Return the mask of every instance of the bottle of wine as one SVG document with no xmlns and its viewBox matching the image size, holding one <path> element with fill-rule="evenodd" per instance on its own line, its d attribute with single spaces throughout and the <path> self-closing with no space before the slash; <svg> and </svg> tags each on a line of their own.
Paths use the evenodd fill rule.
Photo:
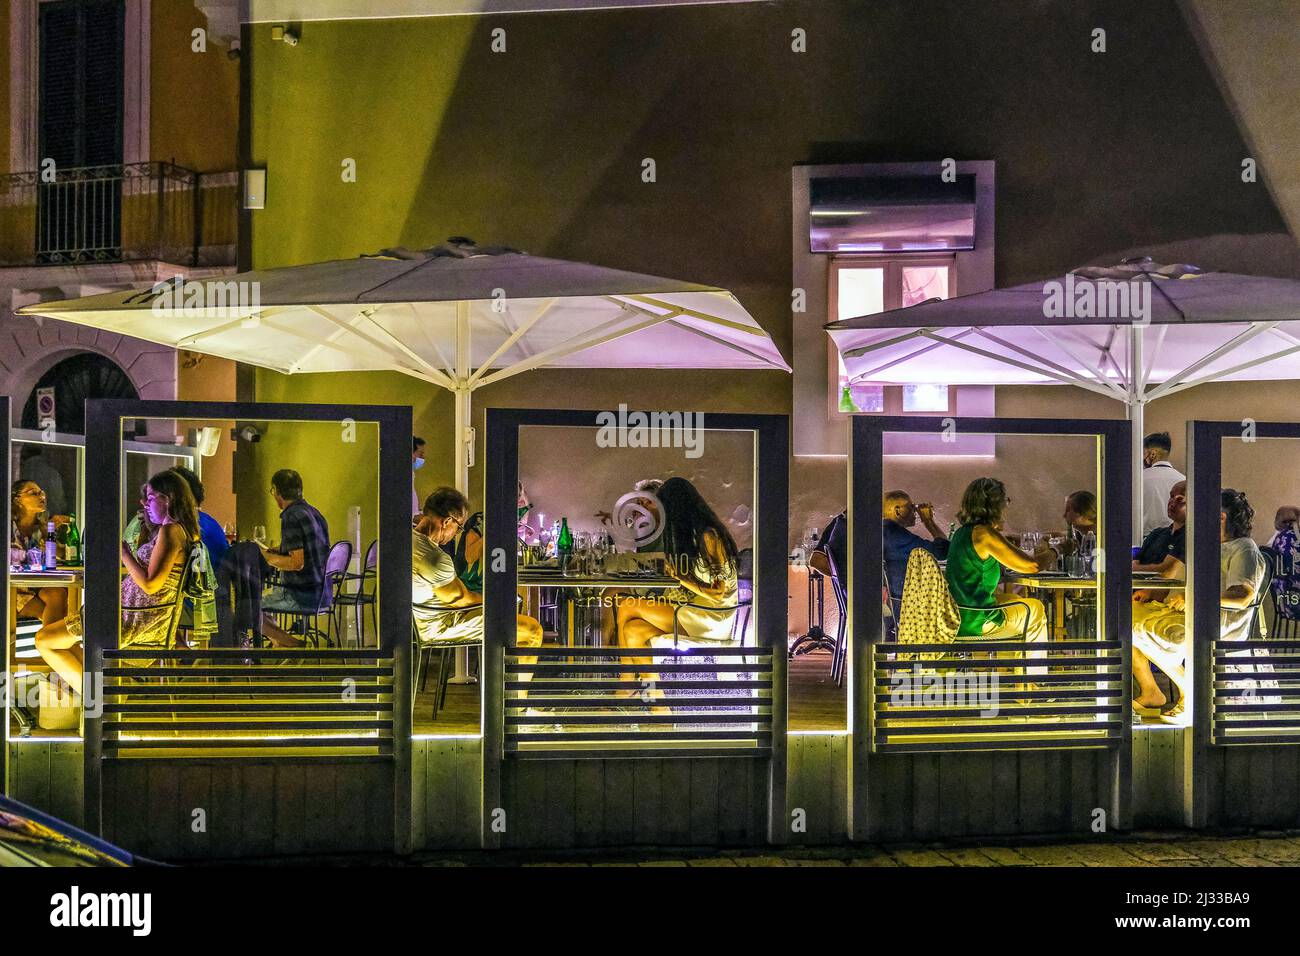
<svg viewBox="0 0 1300 956">
<path fill-rule="evenodd" d="M 57 566 L 57 551 L 58 543 L 56 535 L 56 526 L 54 521 L 50 520 L 47 524 L 47 530 L 44 545 L 45 549 L 44 556 L 44 570 L 54 570 Z"/>
<path fill-rule="evenodd" d="M 557 539 L 557 554 L 562 558 L 571 553 L 573 548 L 573 538 L 567 523 L 567 518 L 562 518 L 561 520 L 559 533 Z"/>
<path fill-rule="evenodd" d="M 74 566 L 79 566 L 83 565 L 82 545 L 75 514 L 71 514 L 67 528 L 65 546 L 67 563 Z"/>
</svg>

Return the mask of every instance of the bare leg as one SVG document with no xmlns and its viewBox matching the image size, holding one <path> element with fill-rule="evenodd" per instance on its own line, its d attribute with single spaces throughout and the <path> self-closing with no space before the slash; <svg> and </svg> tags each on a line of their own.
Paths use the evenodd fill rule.
<svg viewBox="0 0 1300 956">
<path fill-rule="evenodd" d="M 543 640 L 543 629 L 538 621 L 525 615 L 517 615 L 516 645 L 530 647 L 540 647 Z M 534 664 L 538 661 L 536 656 L 518 658 L 521 664 Z M 525 672 L 520 674 L 520 681 L 530 681 L 533 676 L 532 672 Z M 520 698 L 526 698 L 528 691 L 520 691 Z"/>
<path fill-rule="evenodd" d="M 1138 687 L 1138 692 L 1134 701 L 1138 706 L 1148 708 L 1159 708 L 1167 702 L 1151 672 L 1149 659 L 1135 646 L 1132 650 L 1132 664 L 1133 674 Z"/>
<path fill-rule="evenodd" d="M 262 632 L 272 643 L 276 648 L 300 648 L 305 646 L 305 641 L 285 631 L 277 625 L 270 613 L 263 613 Z"/>
<path fill-rule="evenodd" d="M 68 617 L 67 600 L 67 590 L 62 588 L 43 588 L 38 593 L 38 597 L 43 605 L 40 615 L 43 625 L 47 625 Z"/>
<path fill-rule="evenodd" d="M 68 630 L 64 619 L 42 627 L 36 634 L 35 645 L 44 660 L 76 693 L 80 694 L 82 690 L 84 667 L 84 662 L 81 638 L 73 635 Z"/>
</svg>

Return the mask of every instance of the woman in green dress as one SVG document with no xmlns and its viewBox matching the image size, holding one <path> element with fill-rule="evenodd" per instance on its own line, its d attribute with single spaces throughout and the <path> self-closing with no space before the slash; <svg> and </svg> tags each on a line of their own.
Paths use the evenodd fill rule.
<svg viewBox="0 0 1300 956">
<path fill-rule="evenodd" d="M 946 571 L 949 589 L 956 603 L 962 606 L 959 635 L 990 638 L 1017 637 L 1024 631 L 1028 641 L 1043 641 L 1048 634 L 1043 604 L 1036 599 L 998 591 L 1003 568 L 1020 573 L 1035 573 L 1054 563 L 1056 556 L 1051 550 L 1032 555 L 1024 552 L 1005 536 L 1002 529 L 1005 509 L 1010 503 L 1004 484 L 995 478 L 977 478 L 964 491 L 958 518 L 960 526 L 951 536 Z"/>
</svg>

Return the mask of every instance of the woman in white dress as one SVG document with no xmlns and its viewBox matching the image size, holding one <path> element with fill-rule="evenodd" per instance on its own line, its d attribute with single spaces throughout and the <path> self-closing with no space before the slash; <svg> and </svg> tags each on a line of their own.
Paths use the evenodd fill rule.
<svg viewBox="0 0 1300 956">
<path fill-rule="evenodd" d="M 617 606 L 617 635 L 621 647 L 673 647 L 675 614 L 678 638 L 692 644 L 731 643 L 738 591 L 737 547 L 729 531 L 690 482 L 677 477 L 666 480 L 657 495 L 663 520 L 661 538 L 668 572 L 680 585 L 656 596 L 625 599 Z M 633 663 L 649 665 L 652 658 L 632 658 Z M 654 681 L 655 674 L 640 674 L 639 679 Z"/>
</svg>

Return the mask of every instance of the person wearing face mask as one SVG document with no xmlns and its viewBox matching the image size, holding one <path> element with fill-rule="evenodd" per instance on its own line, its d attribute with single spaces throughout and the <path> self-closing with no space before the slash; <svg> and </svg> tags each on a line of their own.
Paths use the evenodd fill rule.
<svg viewBox="0 0 1300 956">
<path fill-rule="evenodd" d="M 420 500 L 416 488 L 414 472 L 422 468 L 425 462 L 424 451 L 426 443 L 423 438 L 417 436 L 413 438 L 412 463 L 412 516 L 418 516 L 421 512 Z"/>
<path fill-rule="evenodd" d="M 1139 493 L 1143 494 L 1143 525 L 1141 532 L 1143 537 L 1165 524 L 1165 507 L 1170 491 L 1175 484 L 1185 480 L 1186 476 L 1173 467 L 1169 460 L 1172 447 L 1171 437 L 1167 431 L 1145 435 L 1143 447 L 1143 460 L 1142 487 Z"/>
<path fill-rule="evenodd" d="M 134 542 L 120 541 L 121 559 L 126 571 L 121 584 L 121 604 L 132 609 L 122 611 L 119 647 L 144 646 L 166 647 L 172 638 L 176 619 L 171 612 L 176 603 L 186 556 L 200 539 L 198 508 L 188 484 L 171 470 L 151 476 L 146 487 L 144 505 L 148 528 Z M 42 627 L 35 637 L 35 645 L 46 663 L 76 691 L 80 693 L 84 669 L 83 622 L 80 612 Z"/>
<path fill-rule="evenodd" d="M 457 537 L 469 516 L 469 501 L 457 489 L 441 486 L 427 498 L 412 533 L 412 592 L 413 616 L 421 645 L 435 645 L 441 641 L 469 638 L 483 638 L 483 593 L 470 590 L 457 574 L 454 559 L 442 548 Z M 517 614 L 516 645 L 532 647 L 540 646 L 543 638 L 542 627 L 534 618 Z M 536 658 L 521 658 L 522 663 L 532 663 Z"/>
</svg>

